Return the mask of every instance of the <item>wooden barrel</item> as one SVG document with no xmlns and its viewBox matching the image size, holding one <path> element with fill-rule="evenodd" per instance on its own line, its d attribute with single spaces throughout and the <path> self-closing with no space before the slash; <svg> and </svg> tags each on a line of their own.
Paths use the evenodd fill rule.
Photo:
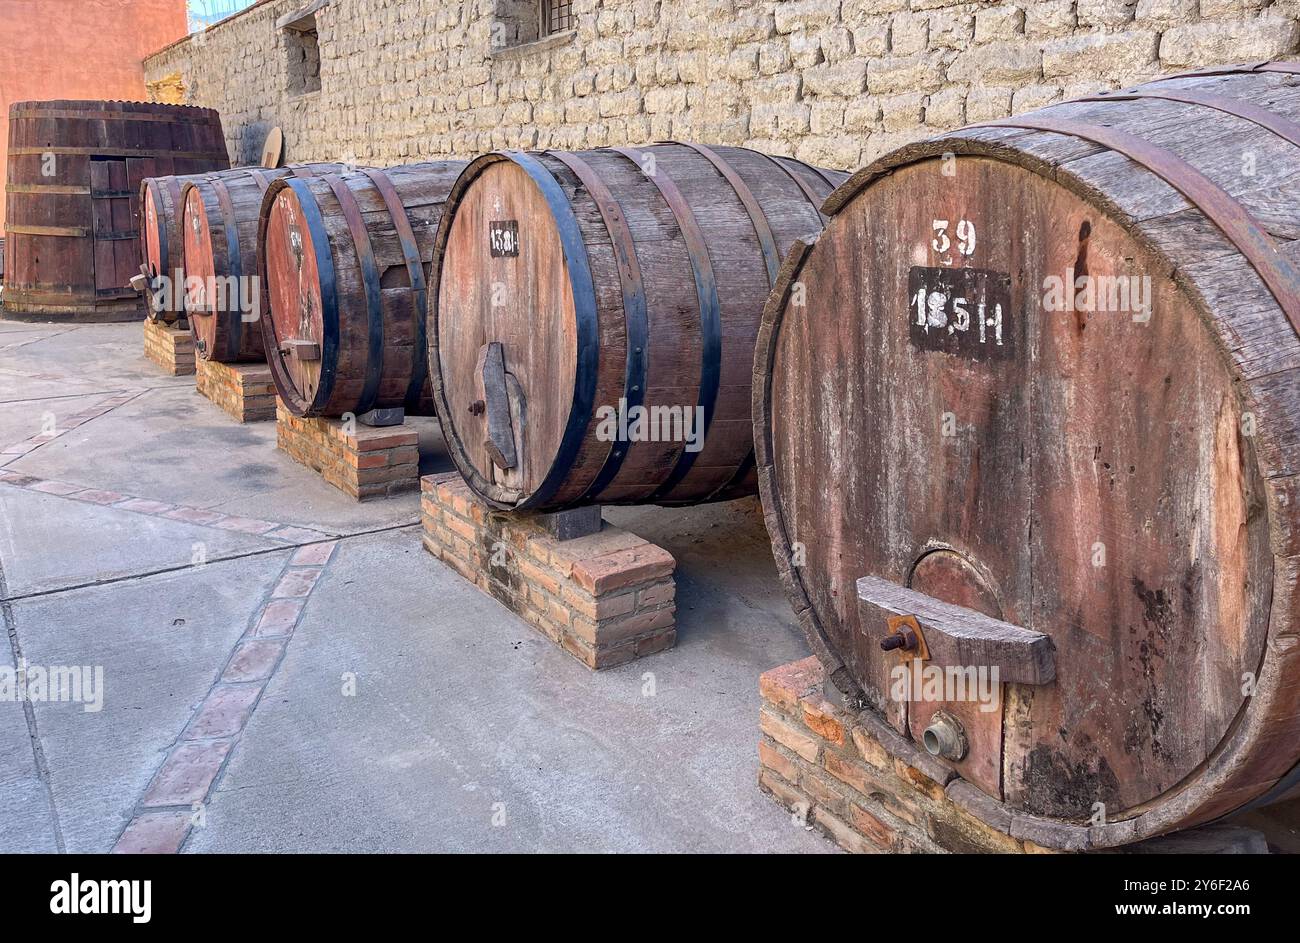
<svg viewBox="0 0 1300 943">
<path fill-rule="evenodd" d="M 196 354 L 204 359 L 227 363 L 264 360 L 262 332 L 256 321 L 260 318 L 262 289 L 257 262 L 259 218 L 263 197 L 274 180 L 290 175 L 301 178 L 344 171 L 342 163 L 299 164 L 279 169 L 245 168 L 184 178 L 180 196 L 180 241 L 183 248 L 183 266 L 178 283 L 185 286 L 183 305 L 195 343 Z"/>
<path fill-rule="evenodd" d="M 5 273 L 5 310 L 8 315 L 98 321 L 138 319 L 145 311 L 144 300 L 128 283 L 139 270 L 139 186 L 146 177 L 229 168 L 219 114 L 214 111 L 186 106 L 114 101 L 17 102 L 10 109 L 6 221 L 9 261 Z"/>
<path fill-rule="evenodd" d="M 304 178 L 290 176 L 272 182 L 263 201 L 258 239 L 263 295 L 262 335 L 273 377 L 284 406 L 298 416 L 358 415 L 379 408 L 404 408 L 409 414 L 431 414 L 432 405 L 425 359 L 425 288 L 434 239 L 450 187 L 466 163 L 462 161 L 441 161 Z"/>
<path fill-rule="evenodd" d="M 1051 847 L 1113 846 L 1199 823 L 1284 795 L 1300 780 L 1300 480 L 1300 283 L 1295 262 L 1300 206 L 1292 191 L 1300 160 L 1300 91 L 1293 64 L 1264 64 L 1167 79 L 956 132 L 899 150 L 860 171 L 825 204 L 831 219 L 818 239 L 795 246 L 765 312 L 755 358 L 754 414 L 760 487 L 778 566 L 810 642 L 839 688 L 926 749 L 979 800 L 968 807 L 992 825 Z M 894 686 L 919 668 L 983 670 L 990 696 L 978 705 L 957 686 Z"/>
<path fill-rule="evenodd" d="M 160 279 L 169 278 L 173 285 L 184 283 L 184 248 L 181 226 L 182 207 L 181 192 L 186 182 L 202 175 L 170 175 L 146 178 L 141 184 L 140 200 L 141 212 L 140 244 L 142 261 L 140 271 L 148 276 L 147 316 L 170 324 L 185 317 L 184 291 L 162 290 Z"/>
<path fill-rule="evenodd" d="M 819 203 L 848 175 L 745 149 L 670 142 L 643 148 L 609 148 L 582 152 L 494 153 L 472 162 L 453 189 L 439 235 L 431 286 L 430 361 L 439 416 L 454 461 L 476 494 L 497 507 L 551 510 L 588 504 L 695 503 L 754 493 L 750 395 L 753 343 L 762 306 L 777 276 L 781 255 L 797 238 L 820 230 Z"/>
</svg>

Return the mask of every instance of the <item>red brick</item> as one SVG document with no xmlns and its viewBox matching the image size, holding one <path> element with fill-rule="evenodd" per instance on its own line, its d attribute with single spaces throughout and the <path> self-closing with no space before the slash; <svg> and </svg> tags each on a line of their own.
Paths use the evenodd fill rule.
<svg viewBox="0 0 1300 943">
<path fill-rule="evenodd" d="M 809 796 L 817 806 L 828 809 L 838 815 L 842 815 L 847 803 L 842 795 L 830 782 L 811 770 L 805 770 L 799 781 L 799 785 Z"/>
<path fill-rule="evenodd" d="M 132 498 L 114 505 L 114 507 L 139 513 L 154 515 L 164 514 L 169 511 L 173 510 L 176 506 L 166 503 L 140 498 Z"/>
<path fill-rule="evenodd" d="M 943 786 L 933 780 L 924 773 L 895 757 L 893 766 L 896 774 L 936 801 L 945 801 L 945 796 Z"/>
<path fill-rule="evenodd" d="M 144 807 L 170 806 L 189 806 L 204 799 L 232 746 L 231 740 L 206 742 L 184 742 L 172 749 L 154 778 L 142 801 Z"/>
<path fill-rule="evenodd" d="M 183 738 L 187 740 L 232 737 L 240 732 L 252 711 L 255 702 L 261 691 L 261 685 L 226 685 L 222 684 L 212 689 L 186 730 Z"/>
<path fill-rule="evenodd" d="M 637 658 L 667 650 L 675 645 L 676 637 L 676 629 L 671 629 L 649 636 L 645 636 L 636 640 L 635 647 Z"/>
<path fill-rule="evenodd" d="M 325 535 L 318 531 L 292 526 L 283 526 L 264 535 L 269 538 L 292 543 L 300 543 L 321 540 Z"/>
<path fill-rule="evenodd" d="M 643 547 L 611 553 L 592 559 L 578 561 L 574 564 L 572 576 L 584 590 L 597 595 L 602 595 L 629 586 L 670 575 L 675 567 L 675 561 L 669 552 L 655 545 L 648 544 Z"/>
<path fill-rule="evenodd" d="M 759 759 L 762 766 L 772 770 L 788 781 L 797 781 L 798 775 L 798 767 L 794 760 L 787 757 L 771 744 L 761 740 L 758 747 Z"/>
<path fill-rule="evenodd" d="M 192 813 L 183 811 L 142 813 L 130 822 L 112 849 L 112 854 L 174 854 L 178 852 L 190 828 Z"/>
<path fill-rule="evenodd" d="M 812 820 L 838 844 L 847 851 L 860 854 L 888 852 L 888 846 L 881 846 L 860 834 L 838 817 L 822 809 L 816 809 Z"/>
<path fill-rule="evenodd" d="M 222 676 L 222 682 L 247 682 L 264 680 L 270 677 L 287 643 L 285 640 L 249 640 L 238 645 Z"/>
<path fill-rule="evenodd" d="M 883 746 L 859 726 L 854 726 L 851 732 L 851 737 L 860 757 L 871 765 L 879 769 L 886 770 L 892 767 L 891 760 Z"/>
<path fill-rule="evenodd" d="M 201 525 L 211 525 L 227 517 L 223 513 L 190 507 L 181 506 L 174 509 L 162 515 L 170 519 Z"/>
<path fill-rule="evenodd" d="M 278 525 L 274 522 L 231 516 L 213 524 L 216 528 L 256 535 L 261 535 L 275 529 Z"/>
<path fill-rule="evenodd" d="M 669 608 L 638 613 L 610 620 L 600 620 L 597 629 L 597 638 L 602 645 L 620 642 L 641 635 L 648 634 L 658 629 L 666 629 L 675 626 L 675 609 Z"/>
<path fill-rule="evenodd" d="M 801 713 L 800 700 L 809 691 L 820 689 L 824 678 L 824 670 L 816 657 L 810 657 L 770 670 L 760 676 L 759 683 L 761 697 L 793 714 Z"/>
<path fill-rule="evenodd" d="M 527 580 L 545 589 L 550 595 L 561 596 L 561 586 L 558 580 L 540 568 L 525 560 L 516 558 L 515 562 L 521 574 Z"/>
<path fill-rule="evenodd" d="M 816 763 L 822 746 L 817 740 L 806 732 L 796 728 L 773 712 L 765 709 L 760 712 L 760 730 L 790 750 L 809 762 Z"/>
<path fill-rule="evenodd" d="M 290 561 L 291 565 L 298 566 L 310 565 L 317 566 L 324 566 L 330 559 L 337 544 L 337 539 L 326 542 L 309 544 L 298 549 Z"/>
<path fill-rule="evenodd" d="M 81 486 L 53 480 L 46 480 L 30 486 L 29 490 L 55 495 L 66 496 L 86 489 Z"/>
<path fill-rule="evenodd" d="M 305 597 L 310 594 L 322 571 L 321 567 L 297 567 L 287 570 L 281 578 L 273 593 L 273 597 L 279 599 L 286 598 Z"/>
<path fill-rule="evenodd" d="M 87 501 L 99 505 L 116 505 L 116 503 L 126 497 L 125 494 L 119 494 L 116 492 L 101 492 L 101 490 L 88 489 L 83 492 L 77 492 L 77 497 L 78 501 Z"/>
<path fill-rule="evenodd" d="M 828 772 L 860 793 L 867 794 L 880 790 L 880 784 L 866 767 L 846 759 L 833 751 L 828 750 L 823 753 L 823 764 Z"/>
<path fill-rule="evenodd" d="M 369 429 L 360 425 L 355 436 L 349 438 L 348 443 L 349 447 L 357 451 L 364 452 L 381 451 L 397 447 L 416 445 L 418 441 L 418 434 L 414 431 L 405 431 L 397 433 L 392 433 Z"/>
<path fill-rule="evenodd" d="M 761 768 L 759 774 L 759 782 L 760 788 L 770 793 L 792 811 L 801 811 L 806 813 L 811 806 L 811 801 L 794 786 L 769 769 Z"/>
<path fill-rule="evenodd" d="M 270 601 L 264 609 L 252 634 L 260 637 L 286 635 L 291 633 L 297 622 L 303 606 L 303 599 L 283 599 Z"/>
<path fill-rule="evenodd" d="M 887 825 L 874 815 L 856 804 L 849 804 L 849 820 L 854 830 L 860 833 L 869 841 L 885 851 L 892 848 L 895 842 L 896 830 Z"/>
<path fill-rule="evenodd" d="M 470 522 L 454 514 L 445 515 L 445 523 L 448 528 L 471 542 L 478 540 L 478 531 Z"/>
<path fill-rule="evenodd" d="M 390 464 L 388 460 L 389 453 L 385 451 L 378 451 L 374 452 L 367 452 L 358 454 L 355 460 L 355 466 L 360 469 L 366 469 L 383 468 Z"/>
<path fill-rule="evenodd" d="M 845 742 L 845 730 L 832 705 L 821 696 L 813 694 L 806 697 L 802 702 L 804 724 L 815 734 L 841 747 Z"/>
<path fill-rule="evenodd" d="M 668 580 L 663 582 L 637 590 L 637 596 L 636 605 L 643 608 L 654 607 L 675 601 L 675 581 Z"/>
</svg>

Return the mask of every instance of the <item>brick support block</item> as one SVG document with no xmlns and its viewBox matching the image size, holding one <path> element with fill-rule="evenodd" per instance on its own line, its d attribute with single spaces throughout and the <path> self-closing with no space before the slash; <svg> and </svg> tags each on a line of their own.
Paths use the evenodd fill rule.
<svg viewBox="0 0 1300 943">
<path fill-rule="evenodd" d="M 421 481 L 421 516 L 425 549 L 519 615 L 591 669 L 603 669 L 670 648 L 676 642 L 674 560 L 668 552 L 635 535 L 606 523 L 597 533 L 561 542 L 547 533 L 543 515 L 494 511 L 478 501 L 457 473 L 423 477 Z"/>
<path fill-rule="evenodd" d="M 147 319 L 143 322 L 144 350 L 146 358 L 158 365 L 168 374 L 174 376 L 186 376 L 196 374 L 196 360 L 192 334 L 187 330 L 179 330 L 160 321 Z"/>
<path fill-rule="evenodd" d="M 277 397 L 269 366 L 264 363 L 248 363 L 228 364 L 196 358 L 196 386 L 198 391 L 240 423 L 271 420 L 276 416 Z"/>
<path fill-rule="evenodd" d="M 958 805 L 939 783 L 913 764 L 924 764 L 923 755 L 900 737 L 891 738 L 868 711 L 858 716 L 831 703 L 823 696 L 824 670 L 814 656 L 765 672 L 760 678 L 760 788 L 848 851 L 872 853 L 998 852 L 1025 853 L 1024 843 L 985 824 Z M 900 756 L 900 744 L 906 744 L 906 755 Z"/>
<path fill-rule="evenodd" d="M 277 447 L 300 463 L 319 473 L 329 483 L 357 500 L 384 497 L 417 490 L 419 486 L 418 432 L 409 426 L 370 427 L 356 422 L 346 425 L 337 419 L 296 417 L 280 404 L 276 404 Z"/>
<path fill-rule="evenodd" d="M 890 727 L 870 710 L 853 714 L 823 697 L 825 673 L 817 658 L 811 657 L 767 671 L 760 678 L 759 788 L 847 851 L 863 853 L 1051 853 L 1090 850 L 1085 837 L 1071 842 L 1071 835 L 1087 836 L 1087 829 L 1065 823 L 1052 823 L 1008 811 Z M 1120 853 L 1175 853 L 1192 847 L 1203 853 L 1246 853 L 1268 848 L 1263 834 L 1242 826 L 1207 826 L 1108 850 Z M 1030 835 L 1029 821 L 1052 833 Z M 1051 849 L 1032 840 L 1051 837 Z"/>
</svg>

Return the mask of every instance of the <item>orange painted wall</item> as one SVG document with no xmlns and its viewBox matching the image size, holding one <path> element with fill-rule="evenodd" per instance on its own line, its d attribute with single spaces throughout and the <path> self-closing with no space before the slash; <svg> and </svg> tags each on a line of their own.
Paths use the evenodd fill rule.
<svg viewBox="0 0 1300 943">
<path fill-rule="evenodd" d="M 5 181 L 9 106 L 14 101 L 60 99 L 106 99 L 145 100 L 143 57 L 187 34 L 186 0 L 0 0 L 0 182 Z M 4 217 L 4 193 L 0 188 L 0 234 Z"/>
</svg>

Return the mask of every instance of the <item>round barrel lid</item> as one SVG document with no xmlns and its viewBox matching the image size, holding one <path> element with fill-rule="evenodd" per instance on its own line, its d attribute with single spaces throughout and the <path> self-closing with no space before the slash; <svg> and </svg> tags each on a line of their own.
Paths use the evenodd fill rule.
<svg viewBox="0 0 1300 943">
<path fill-rule="evenodd" d="M 581 266 L 586 287 L 582 324 L 595 324 L 586 254 L 571 208 L 553 177 L 532 158 L 519 154 L 514 160 L 495 157 L 462 177 L 448 204 L 449 221 L 444 221 L 445 250 L 436 289 L 436 369 L 441 379 L 441 407 L 460 468 L 485 495 L 507 506 L 525 503 L 553 489 L 574 455 L 586 429 L 587 409 L 574 410 L 578 384 L 579 323 L 571 266 Z"/>
</svg>

